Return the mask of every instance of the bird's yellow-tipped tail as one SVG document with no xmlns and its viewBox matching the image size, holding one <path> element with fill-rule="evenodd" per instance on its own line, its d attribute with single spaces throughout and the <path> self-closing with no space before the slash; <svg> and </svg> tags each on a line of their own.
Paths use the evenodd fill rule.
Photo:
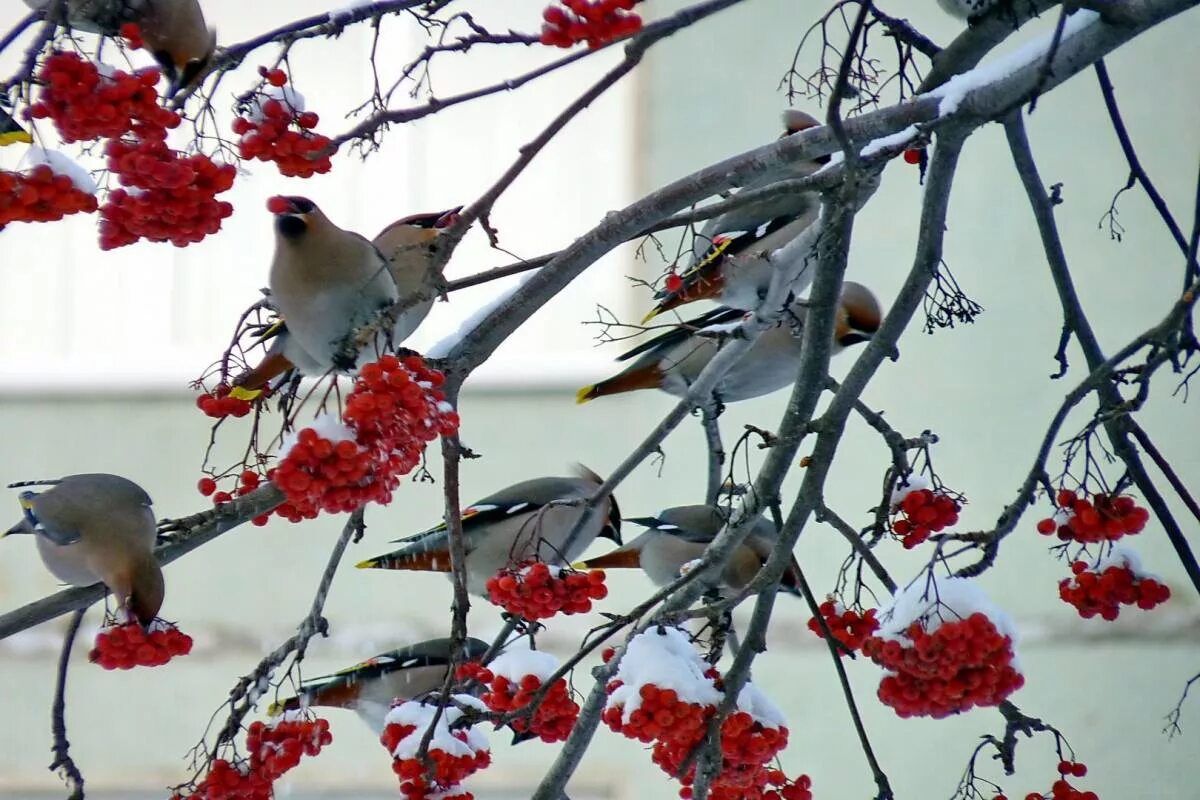
<svg viewBox="0 0 1200 800">
<path fill-rule="evenodd" d="M 651 309 L 642 319 L 640 323 L 641 325 L 645 325 L 662 313 L 667 309 L 660 303 Z"/>
<path fill-rule="evenodd" d="M 229 391 L 229 396 L 239 400 L 252 401 L 259 397 L 262 393 L 262 389 L 247 389 L 241 386 L 235 386 Z"/>
<path fill-rule="evenodd" d="M 262 392 L 262 388 L 275 378 L 294 368 L 294 364 L 281 353 L 277 352 L 269 352 L 259 364 L 236 377 L 230 395 L 240 399 L 250 401 L 258 397 Z"/>
<path fill-rule="evenodd" d="M 18 127 L 13 130 L 0 130 L 0 147 L 21 143 L 27 144 L 31 144 L 33 140 L 30 134 Z"/>
<path fill-rule="evenodd" d="M 281 715 L 284 711 L 293 709 L 299 707 L 299 697 L 292 697 L 285 700 L 272 702 L 269 706 L 266 713 L 270 717 L 275 717 Z"/>
<path fill-rule="evenodd" d="M 642 389 L 651 389 L 660 387 L 663 377 L 663 373 L 655 364 L 631 367 L 611 378 L 583 388 L 578 391 L 576 397 L 577 404 L 581 404 L 598 397 L 627 392 Z"/>
<path fill-rule="evenodd" d="M 448 552 L 442 551 L 428 551 L 413 554 L 393 553 L 380 556 L 365 560 L 356 564 L 357 569 L 379 569 L 421 571 L 450 572 L 450 561 Z"/>
<path fill-rule="evenodd" d="M 620 568 L 640 568 L 640 549 L 628 548 L 619 548 L 606 554 L 593 558 L 577 562 L 571 565 L 573 569 L 580 570 Z"/>
</svg>

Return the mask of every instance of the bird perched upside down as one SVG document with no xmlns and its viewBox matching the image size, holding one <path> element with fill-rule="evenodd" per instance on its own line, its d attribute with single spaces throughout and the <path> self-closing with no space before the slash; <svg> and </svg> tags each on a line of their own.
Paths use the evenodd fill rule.
<svg viewBox="0 0 1200 800">
<path fill-rule="evenodd" d="M 669 507 L 653 517 L 624 520 L 647 527 L 647 531 L 618 549 L 574 565 L 581 569 L 641 568 L 656 586 L 667 586 L 682 575 L 692 562 L 702 557 L 706 548 L 728 522 L 728 512 L 722 508 L 703 505 Z M 775 526 L 761 515 L 755 521 L 748 535 L 734 552 L 722 573 L 718 590 L 723 593 L 738 592 L 752 581 L 769 557 L 777 537 Z M 780 591 L 798 594 L 798 570 L 793 559 L 782 577 Z"/>
<path fill-rule="evenodd" d="M 817 219 L 820 208 L 819 196 L 813 192 L 791 192 L 756 201 L 711 219 L 695 237 L 692 258 L 681 274 L 681 284 L 672 290 L 662 290 L 656 294 L 657 304 L 643 319 L 643 324 L 663 312 L 703 299 L 719 300 L 726 306 L 748 310 L 755 308 L 769 287 L 774 264 L 763 257 L 791 242 Z M 756 190 L 779 181 L 804 177 L 816 171 L 830 159 L 827 155 L 764 174 L 742 188 L 741 193 Z M 818 120 L 804 112 L 792 109 L 785 112 L 783 138 L 820 125 Z"/>
<path fill-rule="evenodd" d="M 137 25 L 146 48 L 160 65 L 169 82 L 167 97 L 171 96 L 202 79 L 211 67 L 216 45 L 216 32 L 208 27 L 198 0 L 67 0 L 67 21 L 73 28 L 112 37 L 118 35 L 123 24 L 132 23 Z M 42 9 L 52 5 L 52 0 L 24 0 L 29 8 Z"/>
<path fill-rule="evenodd" d="M 462 511 L 468 591 L 480 596 L 487 596 L 486 582 L 501 569 L 534 560 L 556 565 L 570 564 L 598 537 L 609 538 L 620 546 L 620 513 L 615 498 L 610 495 L 593 512 L 587 524 L 568 549 L 566 542 L 575 525 L 587 511 L 586 501 L 604 481 L 582 465 L 577 465 L 578 474 L 573 477 L 546 477 L 527 480 L 501 490 L 472 504 Z M 358 568 L 451 572 L 447 524 L 443 523 L 431 529 L 396 541 L 406 545 L 393 552 L 360 562 Z"/>
<path fill-rule="evenodd" d="M 412 700 L 441 689 L 451 667 L 452 641 L 449 637 L 421 642 L 384 653 L 337 673 L 303 682 L 297 695 L 272 705 L 267 712 L 271 715 L 312 706 L 336 707 L 352 710 L 378 735 L 385 728 L 385 718 L 394 700 Z M 469 637 L 464 644 L 464 660 L 471 661 L 481 658 L 488 649 L 488 643 Z"/>
<path fill-rule="evenodd" d="M 84 587 L 101 581 L 117 599 L 118 603 L 143 625 L 148 625 L 158 614 L 164 599 L 165 587 L 161 568 L 154 554 L 156 527 L 150 496 L 136 483 L 115 475 L 94 473 L 67 476 L 57 481 L 12 484 L 9 488 L 44 484 L 52 487 L 42 492 L 24 491 L 19 498 L 24 515 L 22 520 L 2 535 L 21 533 L 35 534 L 39 553 L 45 565 L 56 578 L 72 585 Z"/>
<path fill-rule="evenodd" d="M 372 240 L 334 225 L 311 200 L 301 197 L 273 197 L 267 206 L 275 215 L 276 246 L 269 279 L 271 301 L 284 321 L 270 332 L 276 339 L 260 364 L 235 379 L 235 395 L 248 400 L 275 377 L 295 368 L 305 375 L 320 375 L 334 368 L 345 369 L 352 365 L 338 362 L 339 351 L 356 330 L 373 321 L 379 311 L 397 302 L 404 303 L 441 276 L 431 275 L 429 268 L 438 251 L 442 231 L 456 220 L 460 206 L 443 212 L 410 215 L 389 225 Z M 375 336 L 374 344 L 364 348 L 363 358 L 372 360 L 390 345 L 395 346 L 411 335 L 430 312 L 433 297 L 415 303 L 397 314 L 391 330 Z"/>
<path fill-rule="evenodd" d="M 637 359 L 617 375 L 579 390 L 576 401 L 582 403 L 597 397 L 644 389 L 659 389 L 679 397 L 685 397 L 690 387 L 725 343 L 722 334 L 738 323 L 746 314 L 742 310 L 719 307 L 641 344 L 619 357 L 619 361 Z M 761 333 L 739 360 L 720 379 L 713 393 L 719 403 L 733 402 L 769 394 L 794 382 L 801 359 L 801 334 L 807 311 L 807 301 L 793 301 L 780 324 Z M 835 325 L 833 354 L 870 339 L 881 323 L 882 311 L 873 293 L 863 285 L 848 281 L 843 284 L 837 321 Z"/>
</svg>

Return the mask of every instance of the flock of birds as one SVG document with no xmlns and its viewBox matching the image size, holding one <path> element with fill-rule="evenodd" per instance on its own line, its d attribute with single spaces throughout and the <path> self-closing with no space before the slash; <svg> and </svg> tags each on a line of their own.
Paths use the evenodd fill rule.
<svg viewBox="0 0 1200 800">
<path fill-rule="evenodd" d="M 311 199 L 293 196 L 272 198 L 276 247 L 269 275 L 270 302 L 279 317 L 263 360 L 234 379 L 236 394 L 248 400 L 297 374 L 315 376 L 357 368 L 340 355 L 343 342 L 376 319 L 380 311 L 400 303 L 393 325 L 360 349 L 364 361 L 403 342 L 426 319 L 441 278 L 435 264 L 445 229 L 457 219 L 458 208 L 402 218 L 371 240 L 334 224 Z M 584 503 L 603 482 L 599 476 L 581 467 L 577 475 L 529 479 L 497 491 L 462 510 L 469 592 L 484 595 L 486 581 L 502 568 L 534 559 L 560 565 L 573 564 L 598 537 L 614 541 L 615 551 L 577 563 L 586 568 L 641 568 L 657 586 L 668 585 L 700 555 L 727 521 L 727 511 L 707 504 L 668 508 L 653 517 L 626 519 L 647 529 L 627 544 L 622 542 L 620 509 L 611 495 L 590 513 Z M 657 304 L 644 321 L 698 300 L 716 300 L 724 305 L 668 328 L 618 358 L 631 363 L 617 374 L 579 391 L 578 401 L 642 389 L 658 389 L 681 397 L 725 343 L 724 333 L 763 301 L 775 266 L 768 256 L 799 236 L 819 219 L 819 202 L 815 193 L 780 192 L 712 219 L 696 237 L 689 264 L 674 284 L 656 295 Z M 149 495 L 135 483 L 115 475 L 93 473 L 19 484 L 20 492 L 21 520 L 4 534 L 33 534 L 45 566 L 61 581 L 77 586 L 103 582 L 129 619 L 148 626 L 162 607 L 165 584 L 155 555 L 156 525 Z M 385 653 L 337 674 L 307 682 L 278 708 L 321 705 L 355 709 L 378 731 L 394 698 L 416 698 L 443 685 L 450 663 L 450 640 L 438 638 Z M 216 42 L 195 0 L 130 0 L 147 45 L 177 89 L 194 83 L 210 66 Z M 792 296 L 782 322 L 763 333 L 715 387 L 713 400 L 720 404 L 761 396 L 790 385 L 797 375 L 807 300 Z M 445 523 L 399 541 L 400 548 L 358 564 L 364 568 L 449 571 L 448 534 Z M 881 324 L 882 308 L 867 286 L 847 281 L 843 286 L 834 335 L 834 353 L 868 340 Z M 751 581 L 768 557 L 776 530 L 762 517 L 724 570 L 718 590 L 737 590 Z M 89 17 L 89 8 L 113 5 L 72 0 L 68 5 L 72 26 L 108 33 L 122 21 Z M 813 173 L 827 160 L 826 156 L 768 175 L 741 189 L 749 191 Z M 784 116 L 784 137 L 821 124 L 808 114 L 791 109 Z M 478 658 L 488 646 L 471 638 L 465 656 Z M 14 136 L 12 119 L 0 113 L 0 136 Z M 789 569 L 780 589 L 795 592 L 795 573 Z M 25 0 L 39 8 L 46 0 Z"/>
</svg>

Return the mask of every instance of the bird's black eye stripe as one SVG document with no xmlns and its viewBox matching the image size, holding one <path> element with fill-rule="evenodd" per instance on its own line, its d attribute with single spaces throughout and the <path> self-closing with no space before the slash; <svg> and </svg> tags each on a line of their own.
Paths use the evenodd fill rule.
<svg viewBox="0 0 1200 800">
<path fill-rule="evenodd" d="M 288 200 L 294 209 L 293 213 L 304 214 L 311 213 L 315 208 L 315 204 L 309 199 L 302 197 L 289 197 Z"/>
</svg>

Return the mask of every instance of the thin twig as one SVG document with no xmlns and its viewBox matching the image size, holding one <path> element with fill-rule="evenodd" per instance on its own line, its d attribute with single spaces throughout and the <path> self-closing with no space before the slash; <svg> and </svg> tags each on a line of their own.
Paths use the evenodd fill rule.
<svg viewBox="0 0 1200 800">
<path fill-rule="evenodd" d="M 722 442 L 718 416 L 709 404 L 701 410 L 701 425 L 705 434 L 708 470 L 707 471 L 706 505 L 715 506 L 718 500 L 723 482 L 724 466 L 726 456 Z"/>
<path fill-rule="evenodd" d="M 67 800 L 81 800 L 85 797 L 84 788 L 84 778 L 69 753 L 65 716 L 65 696 L 67 675 L 71 651 L 83 618 L 86 613 L 86 607 L 73 612 L 66 631 L 58 664 L 56 685 L 54 699 L 52 706 L 52 727 L 54 760 L 48 768 L 52 771 L 60 771 L 71 792 Z"/>
<path fill-rule="evenodd" d="M 242 720 L 255 706 L 264 691 L 261 687 L 263 681 L 269 682 L 274 671 L 291 655 L 293 668 L 304 659 L 309 642 L 318 634 L 328 635 L 328 624 L 322 614 L 331 585 L 346 548 L 352 537 L 357 541 L 364 533 L 363 511 L 361 507 L 350 515 L 333 547 L 308 612 L 298 625 L 296 633 L 262 659 L 251 673 L 241 678 L 231 691 L 228 701 L 230 712 L 215 741 L 214 750 L 224 744 L 232 741 L 240 729 Z"/>
</svg>

